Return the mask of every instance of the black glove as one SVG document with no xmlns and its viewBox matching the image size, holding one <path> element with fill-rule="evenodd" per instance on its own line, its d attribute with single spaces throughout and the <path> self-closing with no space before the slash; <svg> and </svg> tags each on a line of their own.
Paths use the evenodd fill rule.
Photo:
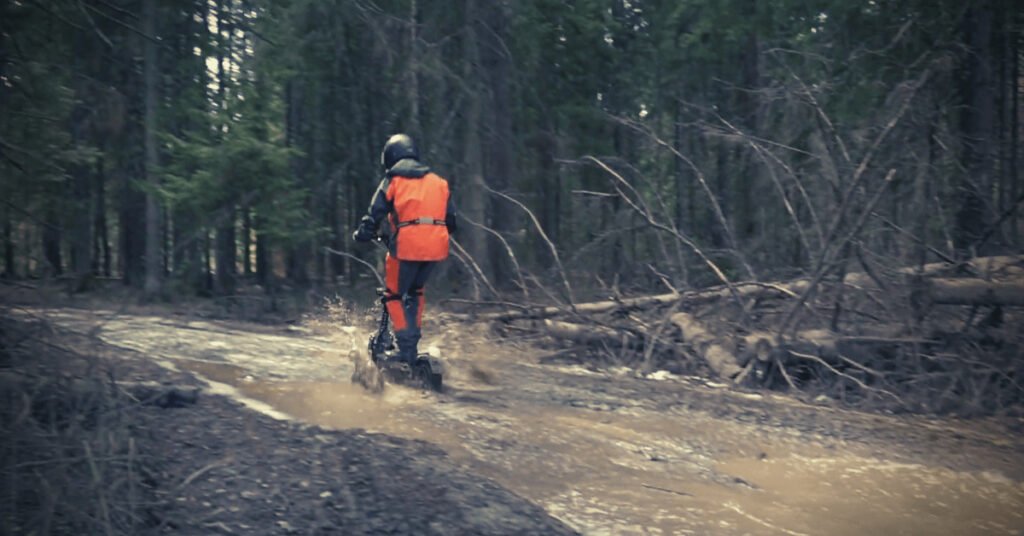
<svg viewBox="0 0 1024 536">
<path fill-rule="evenodd" d="M 372 218 L 369 216 L 364 216 L 361 220 L 360 224 L 353 234 L 353 240 L 360 242 L 368 242 L 372 240 L 374 236 L 374 227 Z"/>
</svg>

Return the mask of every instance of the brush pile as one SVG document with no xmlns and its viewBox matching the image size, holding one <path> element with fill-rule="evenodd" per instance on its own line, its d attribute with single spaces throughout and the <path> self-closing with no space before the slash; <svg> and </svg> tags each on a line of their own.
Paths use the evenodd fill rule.
<svg viewBox="0 0 1024 536">
<path fill-rule="evenodd" d="M 659 368 L 690 374 L 701 374 L 737 385 L 788 390 L 820 399 L 821 395 L 850 405 L 878 409 L 979 415 L 1021 411 L 1024 391 L 1024 256 L 982 257 L 959 263 L 938 263 L 888 270 L 862 262 L 861 271 L 780 282 L 744 282 L 719 287 L 551 307 L 520 306 L 512 310 L 463 315 L 462 319 L 489 322 L 502 333 L 529 333 L 589 361 L 637 366 L 643 373 Z"/>
</svg>

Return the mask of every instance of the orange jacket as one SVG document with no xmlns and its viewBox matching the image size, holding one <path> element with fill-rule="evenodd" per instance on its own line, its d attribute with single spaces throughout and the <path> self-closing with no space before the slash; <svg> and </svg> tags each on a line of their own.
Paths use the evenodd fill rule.
<svg viewBox="0 0 1024 536">
<path fill-rule="evenodd" d="M 392 209 L 389 219 L 395 232 L 394 238 L 396 256 L 399 260 L 420 261 L 439 261 L 447 258 L 449 250 L 449 233 L 446 221 L 446 214 L 450 196 L 447 181 L 432 172 L 420 177 L 393 176 L 385 196 Z"/>
<path fill-rule="evenodd" d="M 371 227 L 370 231 L 375 230 L 386 214 L 392 230 L 390 245 L 392 256 L 402 261 L 440 261 L 447 258 L 449 249 L 449 234 L 456 229 L 455 211 L 447 181 L 416 160 L 403 159 L 390 169 L 375 194 L 370 206 L 368 216 L 363 218 Z"/>
</svg>

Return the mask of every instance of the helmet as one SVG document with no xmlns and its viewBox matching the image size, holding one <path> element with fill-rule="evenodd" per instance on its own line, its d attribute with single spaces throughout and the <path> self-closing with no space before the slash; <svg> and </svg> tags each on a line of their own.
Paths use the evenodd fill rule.
<svg viewBox="0 0 1024 536">
<path fill-rule="evenodd" d="M 399 133 L 390 137 L 384 146 L 381 155 L 381 164 L 386 171 L 396 164 L 399 160 L 407 158 L 418 159 L 418 152 L 412 138 L 408 135 Z"/>
</svg>

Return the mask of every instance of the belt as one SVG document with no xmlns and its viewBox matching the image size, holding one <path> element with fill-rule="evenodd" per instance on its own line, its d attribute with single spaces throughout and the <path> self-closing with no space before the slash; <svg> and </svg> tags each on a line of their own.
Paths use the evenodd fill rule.
<svg viewBox="0 0 1024 536">
<path fill-rule="evenodd" d="M 412 220 L 402 221 L 397 224 L 397 228 L 400 228 L 412 225 L 446 225 L 446 221 L 432 218 L 428 217 L 422 217 Z"/>
</svg>

